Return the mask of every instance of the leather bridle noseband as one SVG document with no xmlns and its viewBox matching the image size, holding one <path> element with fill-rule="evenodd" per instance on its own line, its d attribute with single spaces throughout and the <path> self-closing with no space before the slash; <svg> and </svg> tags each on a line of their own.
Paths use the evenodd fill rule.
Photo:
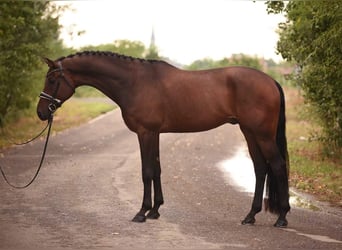
<svg viewBox="0 0 342 250">
<path fill-rule="evenodd" d="M 52 115 L 62 104 L 62 102 L 60 99 L 56 98 L 60 85 L 60 81 L 57 81 L 57 87 L 53 95 L 52 96 L 48 94 L 43 91 L 40 93 L 39 97 L 43 99 L 50 101 L 50 103 L 48 106 L 48 108 Z M 73 93 L 75 93 L 75 90 L 73 86 L 65 76 L 63 70 L 62 64 L 61 61 L 59 61 L 57 62 L 59 67 L 56 69 L 54 69 L 47 73 L 46 77 L 55 72 L 60 72 L 60 76 L 59 77 L 63 78 L 68 86 L 72 89 Z"/>
</svg>

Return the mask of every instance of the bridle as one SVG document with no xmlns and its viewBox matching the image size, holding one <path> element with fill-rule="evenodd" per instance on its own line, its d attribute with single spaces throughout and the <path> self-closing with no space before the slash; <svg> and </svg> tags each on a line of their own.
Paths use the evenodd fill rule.
<svg viewBox="0 0 342 250">
<path fill-rule="evenodd" d="M 57 81 L 57 86 L 52 96 L 42 91 L 39 96 L 41 99 L 45 99 L 51 102 L 50 103 L 48 106 L 48 108 L 52 115 L 62 104 L 62 102 L 60 99 L 56 98 L 60 85 L 60 81 Z M 75 90 L 73 86 L 65 76 L 64 73 L 62 63 L 61 61 L 57 61 L 59 68 L 54 69 L 47 73 L 46 77 L 55 72 L 60 72 L 59 78 L 63 78 L 68 86 L 72 89 L 73 93 L 75 93 Z"/>
<path fill-rule="evenodd" d="M 33 177 L 26 185 L 20 186 L 15 185 L 10 182 L 9 181 L 1 165 L 0 166 L 0 172 L 6 182 L 9 185 L 14 188 L 19 189 L 23 189 L 29 187 L 34 181 L 37 177 L 39 173 L 43 163 L 50 135 L 54 112 L 62 105 L 62 101 L 61 100 L 56 98 L 60 85 L 60 81 L 58 81 L 57 87 L 52 96 L 42 91 L 39 97 L 46 100 L 50 101 L 50 103 L 48 107 L 50 112 L 51 112 L 47 126 L 36 136 L 32 139 L 27 141 L 27 142 L 19 144 L 20 145 L 26 144 L 36 139 L 43 134 L 43 133 L 48 127 L 48 131 L 43 151 L 39 165 L 34 176 Z M 47 77 L 52 73 L 56 72 L 60 72 L 60 76 L 59 77 L 64 79 L 67 85 L 72 89 L 73 93 L 75 92 L 75 89 L 65 76 L 63 70 L 62 64 L 61 61 L 58 61 L 58 65 L 59 67 L 48 72 Z"/>
</svg>

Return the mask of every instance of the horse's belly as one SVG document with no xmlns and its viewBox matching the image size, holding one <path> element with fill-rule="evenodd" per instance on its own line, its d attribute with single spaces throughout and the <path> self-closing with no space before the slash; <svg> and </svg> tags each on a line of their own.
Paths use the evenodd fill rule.
<svg viewBox="0 0 342 250">
<path fill-rule="evenodd" d="M 192 115 L 194 116 L 184 117 L 178 117 L 173 119 L 167 120 L 167 118 L 161 128 L 161 132 L 197 132 L 206 131 L 217 127 L 229 122 L 235 124 L 238 122 L 235 118 L 227 116 L 214 116 L 209 114 L 205 115 L 197 114 Z"/>
</svg>

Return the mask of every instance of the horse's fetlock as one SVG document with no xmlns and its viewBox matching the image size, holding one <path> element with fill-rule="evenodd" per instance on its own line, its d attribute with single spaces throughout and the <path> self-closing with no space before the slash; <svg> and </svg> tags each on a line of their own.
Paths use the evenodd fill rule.
<svg viewBox="0 0 342 250">
<path fill-rule="evenodd" d="M 252 210 L 255 214 L 260 212 L 262 209 L 262 207 L 260 206 L 254 206 L 253 205 Z"/>
</svg>

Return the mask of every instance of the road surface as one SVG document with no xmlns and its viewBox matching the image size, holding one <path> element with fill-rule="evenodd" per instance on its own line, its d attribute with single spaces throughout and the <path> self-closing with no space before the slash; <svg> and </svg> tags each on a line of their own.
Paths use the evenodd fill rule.
<svg viewBox="0 0 342 250">
<path fill-rule="evenodd" d="M 247 193 L 239 191 L 217 165 L 233 156 L 245 143 L 237 126 L 227 125 L 204 133 L 166 134 L 161 135 L 161 151 L 162 179 L 165 203 L 160 209 L 161 217 L 157 220 L 149 220 L 142 224 L 130 222 L 142 204 L 142 186 L 139 149 L 136 135 L 126 128 L 121 118 L 120 111 L 116 110 L 79 127 L 70 129 L 56 134 L 51 137 L 44 166 L 37 180 L 26 190 L 13 190 L 0 179 L 0 249 L 40 249 L 44 248 L 81 249 L 145 248 L 212 249 L 342 249 L 342 223 L 341 210 L 324 207 L 318 211 L 293 207 L 288 217 L 289 225 L 286 229 L 273 228 L 276 216 L 263 212 L 259 213 L 255 226 L 243 226 L 239 223 L 249 211 L 252 197 Z M 38 163 L 44 141 L 38 141 L 25 146 L 6 150 L 1 153 L 0 162 L 4 167 L 11 181 L 17 184 L 24 184 L 33 174 Z"/>
</svg>

